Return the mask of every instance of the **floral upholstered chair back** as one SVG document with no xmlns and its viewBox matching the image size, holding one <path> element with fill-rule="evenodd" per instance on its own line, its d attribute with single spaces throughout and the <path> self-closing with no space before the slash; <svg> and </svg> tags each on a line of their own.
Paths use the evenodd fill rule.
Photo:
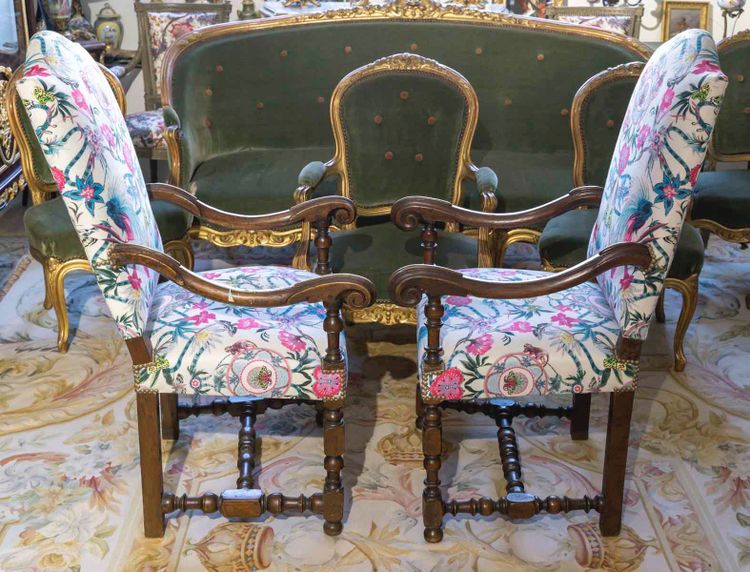
<svg viewBox="0 0 750 572">
<path fill-rule="evenodd" d="M 98 65 L 82 47 L 53 32 L 45 31 L 34 34 L 29 46 L 22 79 L 17 83 L 17 89 L 74 226 L 83 245 L 109 309 L 124 338 L 140 337 L 146 323 L 158 275 L 145 267 L 133 266 L 118 268 L 108 264 L 108 247 L 114 243 L 135 243 L 163 251 L 160 236 L 152 212 L 141 171 L 118 103 Z"/>
<path fill-rule="evenodd" d="M 149 2 L 135 1 L 135 9 L 137 14 L 139 30 L 139 38 L 144 76 L 146 110 L 152 110 L 160 107 L 161 78 L 164 58 L 167 51 L 179 38 L 196 29 L 228 21 L 231 10 L 231 2 L 224 2 L 220 0 L 205 2 L 175 3 Z"/>
<path fill-rule="evenodd" d="M 616 242 L 640 242 L 649 245 L 653 259 L 651 267 L 644 272 L 633 267 L 621 267 L 599 276 L 598 280 L 614 311 L 625 337 L 644 340 L 669 268 L 690 202 L 693 188 L 701 168 L 728 80 L 721 71 L 714 41 L 707 32 L 689 29 L 657 49 L 645 67 L 636 86 L 624 119 L 606 181 L 602 203 L 589 245 L 589 256 Z"/>
<path fill-rule="evenodd" d="M 470 149 L 478 118 L 477 96 L 468 81 L 456 71 L 435 61 L 417 55 L 405 53 L 385 57 L 354 71 L 341 80 L 333 92 L 331 103 L 331 116 L 336 146 L 335 162 L 340 170 L 341 193 L 355 201 L 361 215 L 389 214 L 391 203 L 407 195 L 433 196 L 457 203 L 460 198 L 462 180 L 470 170 Z"/>
</svg>

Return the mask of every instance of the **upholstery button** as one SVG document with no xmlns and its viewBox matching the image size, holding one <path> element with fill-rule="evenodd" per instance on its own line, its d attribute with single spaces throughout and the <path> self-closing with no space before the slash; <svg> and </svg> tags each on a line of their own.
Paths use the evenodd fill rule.
<svg viewBox="0 0 750 572">
<path fill-rule="evenodd" d="M 417 153 L 414 158 L 416 162 L 422 162 L 424 158 L 423 154 L 419 153 Z"/>
<path fill-rule="evenodd" d="M 743 81 L 744 83 L 745 78 L 743 74 L 737 74 L 736 78 L 738 82 L 742 83 Z"/>
<path fill-rule="evenodd" d="M 545 57 L 544 54 L 540 53 L 536 56 L 537 61 L 541 62 L 544 61 Z"/>
<path fill-rule="evenodd" d="M 477 56 L 482 55 L 483 51 L 482 48 L 478 47 L 475 49 L 475 53 Z"/>
<path fill-rule="evenodd" d="M 352 51 L 352 50 L 351 46 L 346 46 L 344 49 L 344 53 L 346 54 L 350 54 Z"/>
<path fill-rule="evenodd" d="M 429 116 L 427 120 L 428 125 L 434 125 L 436 122 L 436 118 L 433 116 Z"/>
<path fill-rule="evenodd" d="M 207 128 L 211 128 L 212 127 L 212 123 L 210 119 L 206 118 L 205 118 L 203 122 L 205 127 Z"/>
<path fill-rule="evenodd" d="M 288 51 L 285 49 L 280 52 L 280 57 L 282 58 L 286 58 L 288 55 Z"/>
<path fill-rule="evenodd" d="M 317 99 L 317 101 L 320 105 L 321 104 L 325 103 L 325 98 L 323 96 L 319 96 Z"/>
<path fill-rule="evenodd" d="M 567 108 L 563 108 L 560 112 L 561 116 L 567 116 L 569 114 L 569 110 Z"/>
<path fill-rule="evenodd" d="M 264 108 L 264 104 L 262 101 L 258 101 L 256 104 L 256 109 L 260 110 Z"/>
<path fill-rule="evenodd" d="M 224 70 L 223 66 L 219 64 L 220 65 L 216 65 L 216 69 L 215 67 L 217 73 L 222 73 Z"/>
<path fill-rule="evenodd" d="M 205 93 L 205 95 L 209 97 L 213 95 L 213 92 L 211 88 L 206 88 Z"/>
<path fill-rule="evenodd" d="M 615 124 L 613 120 L 609 119 L 606 123 L 607 128 L 613 128 Z"/>
<path fill-rule="evenodd" d="M 383 117 L 382 116 L 378 114 L 373 117 L 373 120 L 375 124 L 379 125 L 382 123 L 383 119 Z"/>
<path fill-rule="evenodd" d="M 399 95 L 401 100 L 405 101 L 407 100 L 409 96 L 409 92 L 407 91 L 401 91 Z"/>
<path fill-rule="evenodd" d="M 416 51 L 418 49 L 418 45 L 416 43 L 412 43 L 410 46 L 410 48 L 412 51 Z"/>
<path fill-rule="evenodd" d="M 384 156 L 386 160 L 392 160 L 394 156 L 393 152 L 389 151 L 387 151 Z"/>
<path fill-rule="evenodd" d="M 505 98 L 504 102 L 503 102 L 505 106 L 511 106 L 512 104 L 512 99 L 509 98 Z"/>
</svg>

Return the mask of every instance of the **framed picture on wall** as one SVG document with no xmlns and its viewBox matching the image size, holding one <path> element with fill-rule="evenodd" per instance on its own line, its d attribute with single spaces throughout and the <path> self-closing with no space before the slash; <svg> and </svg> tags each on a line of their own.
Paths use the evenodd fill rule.
<svg viewBox="0 0 750 572">
<path fill-rule="evenodd" d="M 664 10 L 662 22 L 662 41 L 666 41 L 683 31 L 694 28 L 698 28 L 708 30 L 710 5 L 706 2 L 691 2 L 664 0 L 663 9 Z"/>
</svg>

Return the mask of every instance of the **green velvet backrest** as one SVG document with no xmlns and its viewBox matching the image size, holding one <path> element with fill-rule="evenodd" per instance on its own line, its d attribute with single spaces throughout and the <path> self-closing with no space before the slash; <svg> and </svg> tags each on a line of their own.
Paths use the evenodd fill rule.
<svg viewBox="0 0 750 572">
<path fill-rule="evenodd" d="M 748 160 L 747 156 L 750 155 L 750 30 L 746 30 L 719 43 L 718 50 L 722 69 L 730 80 L 712 138 L 712 148 L 709 153 L 720 159 L 731 159 L 733 155 L 744 155 L 741 160 Z"/>
<path fill-rule="evenodd" d="M 462 155 L 462 147 L 468 150 L 476 123 L 476 96 L 467 81 L 454 71 L 431 60 L 408 54 L 398 54 L 375 62 L 351 73 L 341 82 L 334 93 L 334 107 L 331 118 L 337 141 L 337 157 L 346 187 L 345 194 L 351 197 L 361 210 L 385 207 L 390 211 L 390 205 L 401 197 L 411 195 L 431 196 L 448 200 L 457 199 L 458 180 L 466 168 Z"/>
<path fill-rule="evenodd" d="M 575 151 L 574 185 L 598 185 L 603 186 L 606 180 L 622 123 L 629 102 L 643 66 L 642 62 L 637 64 L 624 64 L 599 73 L 581 86 L 573 101 L 571 120 Z"/>
<path fill-rule="evenodd" d="M 479 98 L 480 118 L 474 141 L 474 150 L 526 151 L 538 154 L 541 169 L 546 155 L 560 154 L 573 159 L 568 113 L 575 92 L 584 81 L 601 70 L 626 62 L 644 60 L 651 51 L 635 40 L 602 31 L 550 21 L 516 18 L 458 8 L 403 8 L 403 14 L 391 8 L 391 16 L 378 16 L 378 7 L 228 24 L 198 30 L 171 48 L 166 58 L 162 92 L 165 103 L 175 109 L 183 130 L 182 165 L 183 183 L 203 160 L 219 155 L 254 148 L 333 148 L 328 105 L 334 86 L 349 72 L 380 57 L 408 51 L 432 58 L 464 75 L 473 86 Z"/>
</svg>

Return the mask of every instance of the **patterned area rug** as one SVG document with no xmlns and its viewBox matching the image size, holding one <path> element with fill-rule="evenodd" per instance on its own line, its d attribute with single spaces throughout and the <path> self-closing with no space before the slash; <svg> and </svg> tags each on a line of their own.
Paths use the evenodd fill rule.
<svg viewBox="0 0 750 572">
<path fill-rule="evenodd" d="M 731 571 L 750 567 L 750 312 L 744 307 L 744 294 L 750 291 L 750 254 L 730 244 L 712 242 L 701 286 L 697 318 L 687 335 L 688 365 L 684 374 L 671 373 L 671 336 L 679 306 L 676 296 L 667 297 L 667 326 L 654 324 L 646 349 L 643 378 L 636 402 L 623 531 L 619 538 L 600 538 L 594 515 L 543 516 L 519 525 L 497 518 L 450 518 L 443 543 L 429 546 L 422 539 L 420 434 L 414 428 L 413 398 L 415 379 L 414 344 L 371 343 L 354 349 L 354 373 L 347 405 L 346 510 L 344 534 L 335 539 L 325 537 L 318 517 L 269 518 L 258 522 L 229 522 L 221 517 L 187 516 L 171 519 L 163 541 L 143 538 L 134 398 L 128 357 L 90 276 L 74 276 L 69 282 L 73 336 L 69 354 L 55 352 L 55 321 L 42 307 L 41 268 L 35 261 L 25 267 L 0 304 L 0 570 L 158 571 L 333 570 L 339 571 L 410 570 L 576 571 L 581 570 L 700 570 Z M 588 442 L 570 442 L 567 421 L 548 419 L 516 422 L 529 492 L 575 496 L 597 493 L 601 483 L 606 397 L 593 399 L 592 431 Z M 262 447 L 257 477 L 262 489 L 311 494 L 321 489 L 323 480 L 321 432 L 310 409 L 294 406 L 259 417 L 258 431 Z M 191 494 L 234 486 L 237 421 L 227 418 L 200 417 L 184 421 L 178 442 L 164 442 L 167 488 Z M 441 475 L 446 491 L 458 498 L 499 494 L 503 489 L 494 425 L 484 418 L 448 412 L 445 417 L 446 457 Z"/>
</svg>

